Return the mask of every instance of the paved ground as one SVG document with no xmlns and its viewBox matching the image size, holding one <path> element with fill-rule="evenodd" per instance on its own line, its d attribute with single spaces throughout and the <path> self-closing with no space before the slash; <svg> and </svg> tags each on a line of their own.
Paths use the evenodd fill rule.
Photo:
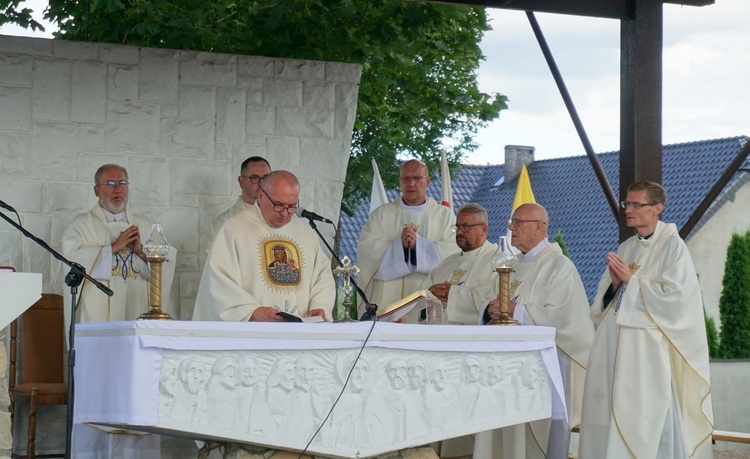
<svg viewBox="0 0 750 459">
<path fill-rule="evenodd" d="M 750 452 L 740 451 L 714 451 L 714 459 L 750 459 Z"/>
</svg>

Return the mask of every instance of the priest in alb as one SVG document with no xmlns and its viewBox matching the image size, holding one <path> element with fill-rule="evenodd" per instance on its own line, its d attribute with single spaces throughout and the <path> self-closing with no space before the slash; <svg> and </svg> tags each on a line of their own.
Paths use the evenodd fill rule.
<svg viewBox="0 0 750 459">
<path fill-rule="evenodd" d="M 568 412 L 568 420 L 544 420 L 527 423 L 525 428 L 511 428 L 506 430 L 502 437 L 503 448 L 499 448 L 499 439 L 496 430 L 493 441 L 497 441 L 494 453 L 487 455 L 488 439 L 479 434 L 475 446 L 475 457 L 510 458 L 568 458 L 571 427 L 579 424 L 583 395 L 583 387 L 588 359 L 595 332 L 593 324 L 588 317 L 589 311 L 588 301 L 583 284 L 574 264 L 563 253 L 559 245 L 548 241 L 548 214 L 540 204 L 530 203 L 518 206 L 508 224 L 512 233 L 511 244 L 521 251 L 521 255 L 510 277 L 510 291 L 509 314 L 522 324 L 556 327 L 556 341 Z M 494 299 L 485 313 L 485 321 L 499 316 L 498 300 Z M 493 292 L 496 298 L 499 289 L 495 283 Z"/>
<path fill-rule="evenodd" d="M 299 317 L 314 316 L 330 321 L 335 300 L 335 286 L 329 259 L 323 251 L 315 233 L 307 224 L 295 216 L 299 197 L 299 181 L 290 171 L 273 171 L 264 178 L 255 206 L 228 219 L 217 234 L 206 262 L 199 288 L 192 320 L 217 321 L 280 321 L 285 320 L 276 313 L 283 312 Z"/>
<path fill-rule="evenodd" d="M 447 316 L 447 322 L 454 324 L 476 325 L 480 316 L 492 298 L 487 286 L 497 283 L 497 277 L 492 268 L 492 258 L 498 248 L 496 244 L 487 241 L 488 225 L 488 218 L 486 210 L 480 204 L 470 203 L 460 207 L 457 214 L 455 229 L 455 241 L 461 251 L 451 255 L 441 262 L 439 266 L 430 273 L 422 288 L 429 289 L 444 305 L 444 312 Z"/>
<path fill-rule="evenodd" d="M 450 209 L 439 204 L 433 199 L 427 197 L 426 192 L 431 180 L 427 166 L 421 161 L 414 159 L 406 162 L 401 166 L 399 178 L 402 194 L 396 201 L 385 204 L 374 210 L 362 230 L 357 249 L 357 259 L 361 271 L 358 277 L 370 302 L 384 308 L 390 304 L 418 290 L 432 270 L 437 267 L 444 258 L 457 251 L 451 228 L 455 221 L 455 217 Z M 405 316 L 404 321 L 415 323 L 419 320 L 420 311 L 413 311 Z M 360 302 L 359 311 L 360 316 L 365 312 L 364 302 Z"/>
<path fill-rule="evenodd" d="M 691 257 L 674 224 L 665 224 L 659 220 L 667 199 L 664 187 L 654 182 L 640 181 L 629 186 L 623 206 L 628 228 L 636 228 L 637 234 L 623 242 L 616 253 L 611 252 L 606 255 L 607 266 L 591 309 L 591 316 L 598 327 L 588 366 L 579 449 L 581 459 L 618 457 L 683 458 L 713 458 L 712 443 L 713 420 L 707 339 L 703 311 L 701 290 Z"/>
</svg>

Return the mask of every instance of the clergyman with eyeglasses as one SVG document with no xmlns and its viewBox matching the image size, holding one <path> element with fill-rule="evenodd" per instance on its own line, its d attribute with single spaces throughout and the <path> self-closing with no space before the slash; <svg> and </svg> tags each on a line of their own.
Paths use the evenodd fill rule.
<svg viewBox="0 0 750 459">
<path fill-rule="evenodd" d="M 573 262 L 563 254 L 559 244 L 548 240 L 549 217 L 545 207 L 535 203 L 519 205 L 508 224 L 512 234 L 511 242 L 521 253 L 510 278 L 510 290 L 509 314 L 522 324 L 555 327 L 557 332 L 555 337 L 568 410 L 569 422 L 562 419 L 544 420 L 527 423 L 518 435 L 514 435 L 513 442 L 520 446 L 525 445 L 526 457 L 568 458 L 570 438 L 570 428 L 580 422 L 584 380 L 588 358 L 595 332 L 593 324 L 589 318 L 589 305 L 585 289 L 579 274 Z M 484 322 L 499 316 L 498 300 L 494 299 L 485 313 Z M 487 458 L 506 457 L 497 451 L 481 454 L 475 449 L 475 458 Z M 485 433 L 477 435 L 476 445 L 490 445 Z M 493 286 L 493 298 L 497 297 L 499 284 L 496 280 Z M 505 441 L 504 447 L 519 451 Z"/>
<path fill-rule="evenodd" d="M 107 285 L 115 294 L 110 298 L 87 281 L 81 285 L 76 316 L 76 322 L 93 322 L 135 320 L 149 309 L 150 270 L 143 249 L 143 244 L 150 236 L 151 224 L 146 217 L 132 212 L 128 206 L 130 183 L 127 170 L 118 164 L 106 164 L 98 168 L 94 175 L 94 193 L 98 200 L 96 205 L 89 211 L 75 216 L 62 235 L 62 252 L 65 257 L 84 266 L 88 274 Z M 174 273 L 175 263 L 165 263 L 162 272 L 163 293 L 162 304 L 170 306 L 169 292 Z M 63 295 L 66 302 L 65 312 L 67 324 L 70 320 L 70 295 Z M 170 254 L 173 260 L 176 252 L 172 247 Z"/>
<path fill-rule="evenodd" d="M 269 173 L 262 182 L 255 204 L 249 209 L 238 213 L 226 221 L 217 233 L 205 264 L 197 296 L 192 320 L 215 321 L 251 321 L 278 322 L 285 319 L 276 313 L 283 312 L 299 317 L 317 316 L 330 322 L 336 292 L 329 259 L 323 251 L 317 236 L 307 223 L 294 215 L 299 205 L 300 186 L 297 178 L 289 171 L 280 170 Z"/>
<path fill-rule="evenodd" d="M 427 189 L 431 181 L 426 163 L 412 158 L 401 166 L 399 180 L 402 194 L 397 200 L 383 205 L 373 211 L 362 230 L 357 249 L 357 262 L 360 268 L 359 283 L 372 303 L 384 307 L 420 289 L 422 284 L 432 270 L 437 267 L 444 258 L 457 251 L 451 226 L 456 222 L 452 211 L 427 196 Z M 404 322 L 418 323 L 421 311 L 412 311 L 404 317 Z M 365 312 L 365 305 L 360 297 L 358 312 L 360 316 Z"/>
<path fill-rule="evenodd" d="M 666 192 L 660 184 L 642 180 L 629 186 L 622 207 L 627 226 L 636 230 L 636 234 L 622 243 L 617 251 L 605 254 L 606 266 L 591 308 L 591 317 L 598 327 L 588 364 L 579 449 L 581 458 L 617 457 L 712 458 L 712 441 L 713 420 L 708 350 L 701 289 L 691 256 L 675 225 L 661 221 L 660 216 L 667 202 Z"/>
<path fill-rule="evenodd" d="M 216 234 L 225 221 L 241 211 L 252 208 L 259 195 L 263 179 L 267 175 L 271 172 L 271 167 L 267 160 L 259 156 L 251 156 L 242 162 L 239 176 L 236 179 L 241 190 L 241 194 L 237 199 L 234 205 L 219 215 L 212 223 L 206 246 L 206 252 L 210 251 L 210 246 Z"/>
<path fill-rule="evenodd" d="M 467 203 L 458 209 L 456 224 L 452 227 L 455 232 L 455 242 L 461 251 L 447 257 L 430 274 L 421 287 L 430 290 L 444 305 L 444 313 L 448 323 L 457 324 L 476 325 L 492 297 L 487 287 L 497 283 L 495 274 L 491 268 L 493 256 L 497 250 L 497 244 L 487 241 L 488 227 L 488 218 L 486 210 L 480 205 L 475 203 Z"/>
</svg>

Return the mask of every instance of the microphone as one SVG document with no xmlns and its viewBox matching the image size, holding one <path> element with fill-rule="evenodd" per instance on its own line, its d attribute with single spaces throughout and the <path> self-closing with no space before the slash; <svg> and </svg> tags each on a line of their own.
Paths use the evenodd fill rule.
<svg viewBox="0 0 750 459">
<path fill-rule="evenodd" d="M 307 210 L 301 207 L 299 207 L 295 213 L 296 216 L 302 218 L 306 218 L 311 221 L 315 220 L 320 221 L 326 223 L 333 224 L 332 221 L 313 212 Z"/>
<path fill-rule="evenodd" d="M 0 200 L 0 207 L 13 212 L 16 213 L 18 212 L 11 206 Z M 327 220 L 322 220 L 325 221 Z"/>
</svg>

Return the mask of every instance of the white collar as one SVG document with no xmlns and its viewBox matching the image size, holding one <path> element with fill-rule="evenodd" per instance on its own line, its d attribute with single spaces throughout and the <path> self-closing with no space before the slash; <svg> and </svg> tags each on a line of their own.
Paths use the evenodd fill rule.
<svg viewBox="0 0 750 459">
<path fill-rule="evenodd" d="M 410 206 L 404 203 L 403 200 L 403 196 L 400 196 L 397 202 L 398 205 L 401 209 L 420 213 L 425 211 L 428 202 L 426 198 L 425 202 L 423 204 L 415 206 Z"/>
<path fill-rule="evenodd" d="M 523 262 L 532 262 L 540 252 L 550 244 L 547 237 L 542 240 L 542 241 L 529 251 L 521 256 L 520 261 Z"/>
<path fill-rule="evenodd" d="M 101 208 L 103 212 L 105 219 L 107 223 L 119 222 L 123 222 L 127 223 L 128 221 L 127 216 L 125 211 L 117 214 L 114 214 L 103 208 Z"/>
</svg>

